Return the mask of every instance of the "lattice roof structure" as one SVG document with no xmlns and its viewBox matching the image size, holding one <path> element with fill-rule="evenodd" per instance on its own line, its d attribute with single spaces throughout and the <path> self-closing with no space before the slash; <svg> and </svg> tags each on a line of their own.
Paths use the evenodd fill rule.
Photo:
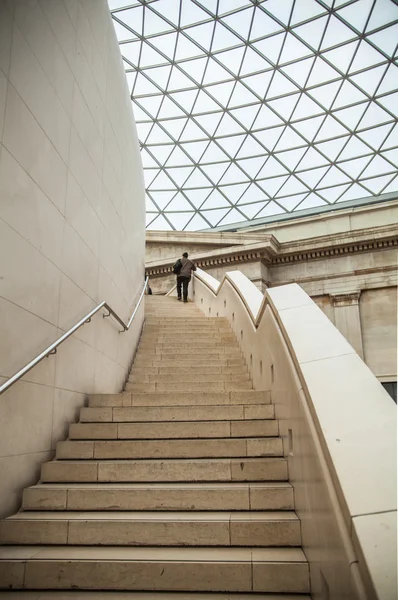
<svg viewBox="0 0 398 600">
<path fill-rule="evenodd" d="M 294 215 L 305 209 L 322 210 L 332 205 L 398 191 L 398 4 L 392 0 L 143 0 L 126 4 L 128 0 L 108 0 L 124 63 L 133 104 L 141 150 L 147 194 L 147 228 L 158 230 L 194 230 L 261 223 L 263 219 Z"/>
</svg>

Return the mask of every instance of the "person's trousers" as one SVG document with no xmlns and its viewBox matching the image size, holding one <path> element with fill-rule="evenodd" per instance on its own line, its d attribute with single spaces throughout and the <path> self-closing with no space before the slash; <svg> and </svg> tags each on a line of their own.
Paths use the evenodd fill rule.
<svg viewBox="0 0 398 600">
<path fill-rule="evenodd" d="M 179 299 L 181 299 L 183 293 L 183 299 L 185 302 L 188 301 L 188 286 L 190 281 L 190 277 L 182 276 L 178 276 L 177 279 L 177 294 Z M 181 287 L 182 289 L 182 295 L 181 292 Z"/>
</svg>

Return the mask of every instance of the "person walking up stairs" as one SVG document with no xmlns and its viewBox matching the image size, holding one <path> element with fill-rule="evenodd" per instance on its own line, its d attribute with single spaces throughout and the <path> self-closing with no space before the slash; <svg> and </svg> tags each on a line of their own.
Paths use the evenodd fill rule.
<svg viewBox="0 0 398 600">
<path fill-rule="evenodd" d="M 146 324 L 124 394 L 89 396 L 89 407 L 81 409 L 80 423 L 70 425 L 69 440 L 58 443 L 54 461 L 43 464 L 40 483 L 25 490 L 21 512 L 0 522 L 0 589 L 52 590 L 51 598 L 57 598 L 56 590 L 109 590 L 109 598 L 117 598 L 112 591 L 156 591 L 160 597 L 173 597 L 166 592 L 184 591 L 201 600 L 204 592 L 216 592 L 220 600 L 234 592 L 238 600 L 250 592 L 261 593 L 266 600 L 309 599 L 309 567 L 301 547 L 300 523 L 294 511 L 293 490 L 288 481 L 287 465 L 269 392 L 254 390 L 235 336 L 225 318 L 207 318 L 193 303 L 182 307 L 173 297 L 146 297 Z M 76 591 L 76 598 L 92 597 Z"/>
</svg>

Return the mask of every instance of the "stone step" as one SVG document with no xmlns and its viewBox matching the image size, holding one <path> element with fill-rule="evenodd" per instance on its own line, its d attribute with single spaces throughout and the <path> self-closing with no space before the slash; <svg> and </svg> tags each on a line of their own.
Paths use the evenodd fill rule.
<svg viewBox="0 0 398 600">
<path fill-rule="evenodd" d="M 234 593 L 232 597 L 229 593 L 189 592 L 190 593 L 172 592 L 116 592 L 64 591 L 59 592 L 49 591 L 25 591 L 17 598 L 15 592 L 0 592 L 0 596 L 1 600 L 253 600 L 253 594 Z M 282 598 L 279 594 L 256 594 L 256 600 L 311 600 L 310 595 L 294 594 L 284 594 Z"/>
<path fill-rule="evenodd" d="M 222 347 L 235 348 L 239 348 L 239 345 L 235 337 L 230 337 L 227 339 L 206 338 L 198 339 L 193 336 L 187 336 L 186 339 L 172 336 L 168 339 L 159 341 L 152 339 L 142 338 L 139 344 L 139 348 L 157 348 L 161 349 L 166 348 L 178 348 L 188 343 L 193 348 L 217 348 Z"/>
<path fill-rule="evenodd" d="M 77 511 L 187 511 L 195 510 L 206 511 L 251 510 L 255 511 L 262 510 L 294 510 L 293 488 L 288 482 L 234 483 L 149 483 L 133 484 L 129 483 L 75 484 L 49 483 L 35 485 L 24 490 L 22 509 L 26 511 L 60 511 L 64 510 Z"/>
<path fill-rule="evenodd" d="M 204 385 L 211 382 L 234 381 L 249 381 L 250 376 L 248 372 L 240 372 L 208 374 L 201 371 L 197 372 L 191 370 L 190 372 L 186 373 L 187 387 L 189 387 L 192 382 L 202 382 Z M 128 380 L 129 383 L 173 383 L 184 374 L 179 371 L 171 373 L 139 373 L 133 370 Z"/>
<path fill-rule="evenodd" d="M 141 339 L 161 340 L 163 339 L 172 341 L 175 337 L 179 340 L 184 339 L 190 339 L 193 337 L 198 340 L 217 339 L 223 340 L 224 339 L 236 339 L 235 333 L 228 329 L 219 329 L 199 328 L 193 332 L 179 331 L 178 336 L 175 336 L 175 329 L 161 331 L 158 327 L 152 331 L 147 329 L 144 329 Z"/>
<path fill-rule="evenodd" d="M 195 355 L 193 356 L 202 355 L 206 356 L 215 355 L 234 355 L 237 357 L 241 357 L 241 353 L 238 344 L 236 343 L 227 345 L 223 344 L 222 346 L 208 345 L 191 346 L 185 347 L 178 346 L 172 347 L 168 346 L 162 347 L 151 346 L 148 348 L 138 347 L 137 356 L 140 356 L 144 354 L 149 357 L 155 355 L 161 355 L 167 358 L 168 355 L 180 356 Z"/>
<path fill-rule="evenodd" d="M 99 459 L 115 460 L 124 459 L 141 459 L 218 458 L 241 457 L 283 457 L 283 449 L 282 438 L 278 437 L 254 438 L 218 438 L 196 439 L 128 440 L 114 440 L 92 441 L 69 440 L 56 443 L 56 460 Z"/>
<path fill-rule="evenodd" d="M 2 588 L 58 590 L 62 589 L 121 590 L 214 591 L 253 592 L 280 592 L 309 593 L 309 567 L 302 550 L 298 548 L 224 548 L 126 547 L 104 547 L 52 546 L 48 547 L 34 546 L 29 547 L 5 546 L 0 549 L 0 579 Z"/>
<path fill-rule="evenodd" d="M 204 366 L 200 369 L 200 373 L 204 375 L 223 374 L 228 374 L 247 373 L 247 367 L 244 363 L 240 365 L 226 366 Z M 132 371 L 132 375 L 145 375 L 149 374 L 170 375 L 176 374 L 176 367 L 178 363 L 175 363 L 175 366 L 146 366 L 138 367 L 134 365 Z M 191 374 L 195 372 L 191 366 L 184 366 L 178 365 L 178 374 Z"/>
<path fill-rule="evenodd" d="M 182 393 L 199 391 L 203 390 L 204 385 L 201 381 L 191 382 L 188 377 L 186 381 L 159 382 L 127 383 L 125 389 L 126 392 L 148 393 L 155 392 L 171 392 L 173 391 Z M 249 379 L 245 381 L 224 381 L 206 382 L 205 387 L 208 392 L 219 392 L 241 390 L 252 390 L 252 383 Z"/>
<path fill-rule="evenodd" d="M 69 428 L 69 439 L 74 440 L 84 440 L 127 439 L 131 440 L 138 439 L 179 439 L 188 438 L 192 439 L 205 438 L 229 438 L 278 436 L 279 432 L 278 421 L 273 419 L 267 420 L 223 421 L 158 422 L 154 423 L 81 423 L 71 424 Z"/>
<path fill-rule="evenodd" d="M 196 367 L 201 368 L 208 366 L 227 366 L 244 365 L 245 362 L 242 356 L 233 358 L 229 355 L 220 355 L 216 358 L 212 356 L 210 360 L 208 357 L 201 358 L 190 355 L 190 356 L 179 355 L 175 358 L 153 355 L 151 358 L 144 356 L 136 356 L 134 362 L 133 367 L 155 366 L 174 367 L 179 364 L 182 367 L 198 366 Z"/>
<path fill-rule="evenodd" d="M 139 423 L 173 422 L 216 421 L 240 421 L 260 419 L 274 419 L 275 412 L 272 404 L 227 404 L 215 406 L 167 406 L 101 407 L 83 407 L 80 412 L 80 423 L 109 423 L 116 422 Z"/>
<path fill-rule="evenodd" d="M 103 395 L 99 394 L 89 395 L 89 407 L 125 407 L 148 406 L 152 407 L 169 406 L 190 406 L 205 405 L 210 407 L 224 405 L 249 404 L 270 404 L 270 392 L 257 390 L 244 390 L 240 391 L 207 392 L 199 391 L 195 392 L 187 391 L 183 393 L 169 392 L 136 393 L 126 392 L 118 394 L 107 394 Z"/>
<path fill-rule="evenodd" d="M 132 460 L 99 461 L 101 460 L 78 461 L 57 460 L 42 464 L 41 477 L 42 482 L 88 482 L 92 483 L 101 482 L 177 482 L 246 481 L 287 481 L 287 461 L 283 458 L 241 458 L 206 459 Z"/>
<path fill-rule="evenodd" d="M 102 512 L 57 512 L 21 512 L 0 522 L 0 545 L 47 545 L 100 546 L 231 546 L 237 547 L 254 546 L 297 546 L 301 545 L 300 522 L 293 511 L 275 512 L 202 512 L 159 512 Z"/>
</svg>

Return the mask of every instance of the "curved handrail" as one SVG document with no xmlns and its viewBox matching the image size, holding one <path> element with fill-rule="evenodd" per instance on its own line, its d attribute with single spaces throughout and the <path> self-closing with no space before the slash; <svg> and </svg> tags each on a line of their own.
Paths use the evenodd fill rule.
<svg viewBox="0 0 398 600">
<path fill-rule="evenodd" d="M 111 307 L 104 301 L 99 304 L 87 314 L 77 323 L 53 343 L 49 346 L 15 374 L 2 385 L 0 387 L 0 395 L 10 388 L 15 383 L 20 379 L 35 366 L 45 358 L 56 353 L 57 347 L 67 339 L 84 324 L 91 322 L 91 318 L 99 311 L 103 308 L 107 310 L 109 314 L 104 314 L 102 318 L 106 318 L 112 315 L 123 328 L 119 333 L 123 333 L 129 329 L 134 318 L 139 308 L 146 289 L 148 284 L 149 277 L 146 277 L 143 289 L 131 316 L 127 324 L 123 321 Z"/>
</svg>

